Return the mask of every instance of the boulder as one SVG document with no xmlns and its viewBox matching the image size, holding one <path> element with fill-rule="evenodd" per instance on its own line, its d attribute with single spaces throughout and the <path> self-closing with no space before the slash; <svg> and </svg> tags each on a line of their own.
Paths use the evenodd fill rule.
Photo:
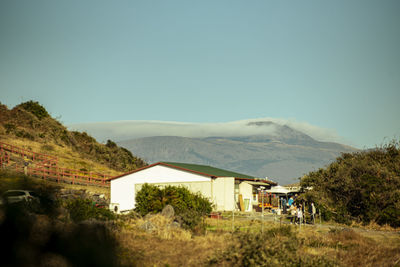
<svg viewBox="0 0 400 267">
<path fill-rule="evenodd" d="M 163 209 L 161 213 L 161 215 L 167 218 L 168 219 L 173 219 L 175 215 L 174 208 L 170 205 L 166 205 Z"/>
<path fill-rule="evenodd" d="M 149 221 L 145 221 L 144 223 L 139 226 L 139 228 L 149 232 L 156 230 L 157 228 L 153 223 Z"/>
</svg>

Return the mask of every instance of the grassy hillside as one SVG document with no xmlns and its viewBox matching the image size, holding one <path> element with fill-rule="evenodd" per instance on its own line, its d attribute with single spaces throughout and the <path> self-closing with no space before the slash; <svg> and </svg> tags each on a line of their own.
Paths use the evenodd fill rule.
<svg viewBox="0 0 400 267">
<path fill-rule="evenodd" d="M 110 140 L 105 144 L 98 143 L 95 139 L 84 132 L 70 131 L 58 121 L 50 116 L 46 109 L 37 102 L 30 101 L 20 104 L 11 109 L 4 105 L 0 104 L 0 141 L 39 152 L 59 157 L 59 166 L 88 171 L 105 172 L 112 175 L 136 169 L 147 165 L 143 160 L 137 157 L 133 156 L 131 152 L 124 148 L 120 147 Z"/>
<path fill-rule="evenodd" d="M 323 212 L 324 216 L 329 219 L 331 217 L 339 222 L 348 223 L 355 221 L 366 224 L 375 222 L 381 225 L 388 224 L 394 227 L 400 227 L 400 142 L 394 141 L 384 146 L 374 150 L 351 153 L 344 154 L 326 168 L 310 173 L 301 179 L 301 186 L 313 188 L 303 196 L 308 200 L 316 202 Z"/>
</svg>

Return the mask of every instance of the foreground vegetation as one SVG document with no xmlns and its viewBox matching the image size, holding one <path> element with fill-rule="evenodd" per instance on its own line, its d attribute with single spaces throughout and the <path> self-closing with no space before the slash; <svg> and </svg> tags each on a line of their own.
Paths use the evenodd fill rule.
<svg viewBox="0 0 400 267">
<path fill-rule="evenodd" d="M 394 141 L 379 148 L 373 150 L 354 153 L 348 153 L 344 154 L 326 168 L 310 173 L 301 179 L 301 186 L 304 188 L 313 188 L 301 197 L 309 201 L 313 201 L 321 211 L 326 220 L 332 219 L 338 222 L 349 224 L 353 222 L 357 222 L 367 224 L 374 222 L 380 225 L 388 224 L 393 227 L 400 227 L 400 142 Z"/>
<path fill-rule="evenodd" d="M 157 214 L 142 216 L 135 212 L 125 215 L 114 215 L 103 209 L 96 208 L 87 199 L 78 199 L 66 201 L 55 198 L 57 188 L 42 180 L 6 173 L 0 173 L 0 193 L 11 188 L 35 190 L 41 197 L 40 207 L 20 206 L 0 206 L 0 230 L 2 246 L 6 248 L 2 261 L 7 266 L 155 266 L 397 266 L 400 262 L 400 234 L 395 231 L 366 231 L 341 227 L 313 226 L 299 227 L 269 222 L 265 222 L 263 233 L 252 226 L 252 232 L 244 230 L 230 231 L 230 221 L 210 219 L 205 220 L 207 232 L 194 231 L 180 227 L 172 227 L 172 222 L 176 219 Z M 254 226 L 257 222 L 244 220 L 239 223 L 246 229 L 246 224 Z M 153 225 L 151 229 L 144 227 L 149 222 Z"/>
</svg>

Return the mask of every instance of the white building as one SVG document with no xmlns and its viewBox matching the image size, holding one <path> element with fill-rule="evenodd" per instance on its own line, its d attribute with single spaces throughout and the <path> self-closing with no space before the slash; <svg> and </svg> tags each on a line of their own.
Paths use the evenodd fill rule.
<svg viewBox="0 0 400 267">
<path fill-rule="evenodd" d="M 145 183 L 163 186 L 169 185 L 176 186 L 184 186 L 193 192 L 199 192 L 213 202 L 216 210 L 221 211 L 239 210 L 239 203 L 242 203 L 241 209 L 247 211 L 252 211 L 254 205 L 258 205 L 257 192 L 257 187 L 262 185 L 268 188 L 276 183 L 242 174 L 202 165 L 179 163 L 158 162 L 140 169 L 114 177 L 110 179 L 111 187 L 111 206 L 116 208 L 120 211 L 127 211 L 135 208 L 135 197 L 137 193 Z"/>
</svg>

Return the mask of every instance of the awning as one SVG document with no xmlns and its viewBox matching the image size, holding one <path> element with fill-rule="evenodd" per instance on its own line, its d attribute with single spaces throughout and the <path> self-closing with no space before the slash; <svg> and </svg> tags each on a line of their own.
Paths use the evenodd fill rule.
<svg viewBox="0 0 400 267">
<path fill-rule="evenodd" d="M 267 182 L 261 182 L 249 181 L 245 181 L 245 182 L 250 184 L 253 185 L 269 186 L 271 185 Z"/>
<path fill-rule="evenodd" d="M 286 188 L 282 186 L 278 186 L 280 185 L 272 187 L 271 188 L 271 189 L 266 190 L 266 192 L 273 193 L 277 193 L 286 194 L 292 192 Z"/>
</svg>

